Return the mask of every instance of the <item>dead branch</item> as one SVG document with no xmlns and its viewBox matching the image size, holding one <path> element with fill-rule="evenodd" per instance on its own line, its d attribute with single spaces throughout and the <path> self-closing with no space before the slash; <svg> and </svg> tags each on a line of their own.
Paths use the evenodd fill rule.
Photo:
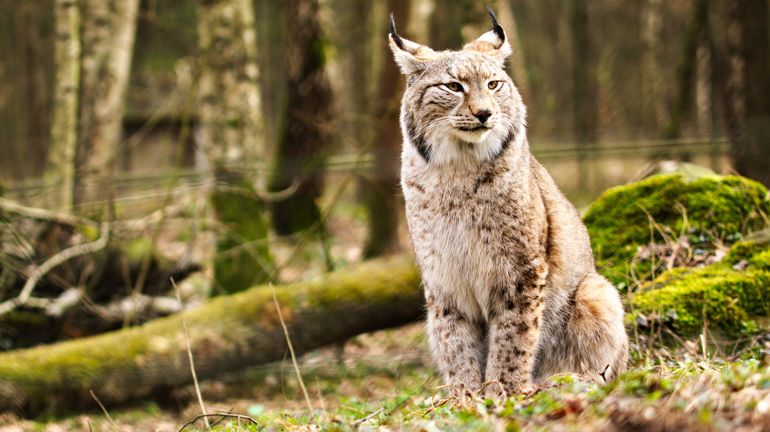
<svg viewBox="0 0 770 432">
<path fill-rule="evenodd" d="M 109 241 L 110 233 L 110 227 L 109 222 L 103 222 L 101 228 L 101 234 L 100 238 L 93 242 L 73 246 L 62 251 L 52 256 L 41 265 L 34 268 L 31 274 L 25 283 L 20 293 L 16 298 L 10 299 L 0 303 L 0 316 L 28 303 L 35 287 L 38 283 L 48 272 L 69 260 L 76 257 L 97 252 L 105 247 Z"/>
<path fill-rule="evenodd" d="M 47 210 L 39 208 L 29 207 L 20 204 L 12 200 L 0 197 L 0 209 L 9 213 L 16 214 L 30 219 L 54 222 L 65 225 L 74 226 L 88 225 L 95 226 L 98 224 L 91 220 L 64 213 Z"/>
</svg>

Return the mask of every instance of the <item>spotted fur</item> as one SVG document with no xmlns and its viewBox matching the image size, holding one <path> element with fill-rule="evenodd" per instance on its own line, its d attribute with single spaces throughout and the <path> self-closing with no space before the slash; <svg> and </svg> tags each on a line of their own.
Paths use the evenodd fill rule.
<svg viewBox="0 0 770 432">
<path fill-rule="evenodd" d="M 427 308 L 427 327 L 431 349 L 447 383 L 458 391 L 477 391 L 484 382 L 497 381 L 507 393 L 526 391 L 531 385 L 555 373 L 576 372 L 602 381 L 611 379 L 626 368 L 628 340 L 623 325 L 623 309 L 616 289 L 597 273 L 586 230 L 578 214 L 530 152 L 526 135 L 526 110 L 519 93 L 502 66 L 510 51 L 504 32 L 493 18 L 493 29 L 460 50 L 438 52 L 397 35 L 392 24 L 390 42 L 396 61 L 408 79 L 400 113 L 403 142 L 401 180 L 410 235 L 423 278 Z"/>
</svg>

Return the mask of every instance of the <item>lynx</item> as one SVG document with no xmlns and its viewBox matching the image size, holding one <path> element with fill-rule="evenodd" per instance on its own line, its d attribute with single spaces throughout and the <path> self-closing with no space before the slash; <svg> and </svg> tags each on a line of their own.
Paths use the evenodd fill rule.
<svg viewBox="0 0 770 432">
<path fill-rule="evenodd" d="M 408 228 L 425 289 L 429 345 L 447 384 L 463 394 L 480 390 L 485 382 L 485 393 L 531 392 L 542 380 L 556 373 L 570 372 L 607 382 L 626 369 L 628 342 L 623 323 L 623 309 L 617 290 L 596 271 L 588 234 L 575 208 L 567 201 L 543 166 L 531 155 L 526 134 L 526 109 L 512 80 L 504 70 L 504 60 L 512 52 L 503 29 L 489 9 L 493 28 L 458 51 L 436 51 L 397 35 L 392 16 L 389 44 L 407 83 L 402 102 L 400 119 L 403 138 L 401 184 L 405 199 Z"/>
</svg>

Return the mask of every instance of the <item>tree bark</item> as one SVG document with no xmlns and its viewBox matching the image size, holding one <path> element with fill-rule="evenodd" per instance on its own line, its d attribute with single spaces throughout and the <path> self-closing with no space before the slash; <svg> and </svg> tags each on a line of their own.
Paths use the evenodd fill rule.
<svg viewBox="0 0 770 432">
<path fill-rule="evenodd" d="M 288 35 L 285 25 L 286 20 L 284 14 L 282 0 L 255 0 L 254 3 L 257 19 L 258 60 L 261 89 L 263 116 L 271 120 L 263 122 L 265 133 L 265 151 L 263 155 L 273 155 L 285 126 L 288 84 L 288 79 L 286 75 L 287 63 L 285 48 L 287 43 Z"/>
<path fill-rule="evenodd" d="M 664 135 L 665 138 L 671 140 L 680 138 L 684 122 L 692 110 L 698 62 L 698 49 L 707 34 L 709 0 L 695 0 L 693 18 L 684 40 L 682 54 L 676 71 L 677 81 L 677 94 Z"/>
<path fill-rule="evenodd" d="M 572 4 L 572 14 L 571 18 L 573 47 L 573 109 L 575 137 L 578 145 L 578 160 L 579 166 L 578 189 L 585 190 L 588 186 L 588 167 L 589 151 L 587 147 L 597 142 L 598 110 L 598 102 L 599 90 L 594 51 L 590 35 L 589 4 L 588 0 L 575 0 Z"/>
<path fill-rule="evenodd" d="M 0 354 L 0 412 L 9 411 L 31 417 L 42 412 L 56 413 L 95 408 L 91 389 L 107 407 L 165 393 L 172 387 L 188 384 L 192 381 L 181 320 L 178 314 L 137 327 L 89 338 L 15 352 Z M 371 262 L 324 276 L 317 280 L 276 287 L 275 292 L 295 350 L 301 353 L 363 333 L 412 322 L 423 314 L 423 301 L 419 286 L 419 273 L 408 257 L 395 257 Z M 219 297 L 198 308 L 184 313 L 198 379 L 205 379 L 241 368 L 281 360 L 287 347 L 269 287 L 261 286 L 234 295 Z"/>
<path fill-rule="evenodd" d="M 369 217 L 369 232 L 364 251 L 364 257 L 371 257 L 394 253 L 400 250 L 398 224 L 401 205 L 399 179 L 401 137 L 399 119 L 400 94 L 403 86 L 403 80 L 392 58 L 390 50 L 386 47 L 381 51 L 383 58 L 378 80 L 379 86 L 374 117 L 377 121 L 377 134 L 373 143 L 374 165 L 369 184 L 365 186 L 364 199 Z M 410 0 L 388 0 L 388 11 L 392 12 L 396 21 L 406 28 L 409 18 Z"/>
<path fill-rule="evenodd" d="M 319 18 L 318 0 L 289 0 L 284 3 L 286 8 L 287 28 L 291 28 L 287 46 L 288 70 L 287 120 L 276 153 L 272 178 L 269 186 L 271 191 L 295 190 L 290 196 L 273 204 L 272 214 L 273 226 L 279 235 L 288 235 L 320 225 L 320 212 L 317 202 L 323 191 L 324 146 L 328 135 L 325 130 L 331 117 L 330 109 L 332 96 L 329 82 L 325 72 L 326 55 Z"/>
<path fill-rule="evenodd" d="M 723 0 L 718 3 L 720 15 L 726 16 L 726 28 L 714 29 L 713 35 L 725 35 L 719 41 L 720 66 L 717 72 L 722 78 L 720 90 L 727 130 L 731 143 L 731 154 L 735 168 L 740 173 L 770 186 L 770 140 L 770 52 L 770 42 L 768 38 L 768 4 L 766 0 L 733 1 Z"/>
<path fill-rule="evenodd" d="M 48 156 L 47 178 L 57 192 L 53 196 L 55 207 L 68 209 L 74 206 L 75 178 L 75 158 L 77 146 L 78 98 L 80 79 L 80 59 L 81 51 L 80 28 L 80 9 L 76 0 L 56 0 L 54 6 L 55 28 L 56 28 L 54 44 L 55 54 L 55 76 L 51 128 L 51 135 Z"/>
<path fill-rule="evenodd" d="M 45 172 L 45 158 L 40 156 L 46 152 L 50 137 L 49 125 L 53 78 L 53 14 L 54 0 L 45 0 L 22 2 L 11 0 L 0 0 L 0 180 L 15 180 L 36 178 Z"/>
<path fill-rule="evenodd" d="M 75 201 L 82 211 L 99 209 L 110 196 L 118 149 L 122 135 L 122 124 L 125 97 L 130 73 L 139 0 L 82 0 L 82 51 L 79 124 L 75 189 Z"/>
<path fill-rule="evenodd" d="M 201 66 L 199 89 L 200 142 L 205 154 L 213 184 L 209 198 L 218 219 L 227 231 L 219 235 L 214 263 L 214 280 L 222 292 L 233 293 L 272 279 L 275 270 L 266 239 L 268 230 L 265 215 L 265 205 L 256 193 L 247 175 L 247 171 L 259 156 L 264 156 L 264 133 L 262 119 L 254 10 L 251 0 L 200 1 L 198 15 L 198 26 Z"/>
<path fill-rule="evenodd" d="M 663 46 L 661 39 L 663 24 L 663 0 L 646 0 L 642 9 L 642 40 L 644 47 L 641 60 L 642 68 L 642 81 L 644 110 L 646 123 L 656 130 L 665 123 L 668 116 L 668 112 L 664 88 L 664 69 L 661 61 Z"/>
</svg>

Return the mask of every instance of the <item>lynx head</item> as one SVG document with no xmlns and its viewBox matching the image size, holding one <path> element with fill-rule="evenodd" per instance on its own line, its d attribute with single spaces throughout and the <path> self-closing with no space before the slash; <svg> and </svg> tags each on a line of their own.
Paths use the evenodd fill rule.
<svg viewBox="0 0 770 432">
<path fill-rule="evenodd" d="M 497 158 L 525 132 L 525 109 L 520 96 L 511 79 L 504 70 L 505 60 L 512 52 L 503 29 L 497 22 L 493 12 L 489 9 L 493 26 L 491 30 L 466 45 L 459 51 L 436 51 L 397 35 L 392 15 L 389 42 L 396 61 L 408 81 L 401 107 L 401 123 L 406 145 L 412 145 L 427 163 L 443 164 L 459 161 L 485 161 Z"/>
</svg>

